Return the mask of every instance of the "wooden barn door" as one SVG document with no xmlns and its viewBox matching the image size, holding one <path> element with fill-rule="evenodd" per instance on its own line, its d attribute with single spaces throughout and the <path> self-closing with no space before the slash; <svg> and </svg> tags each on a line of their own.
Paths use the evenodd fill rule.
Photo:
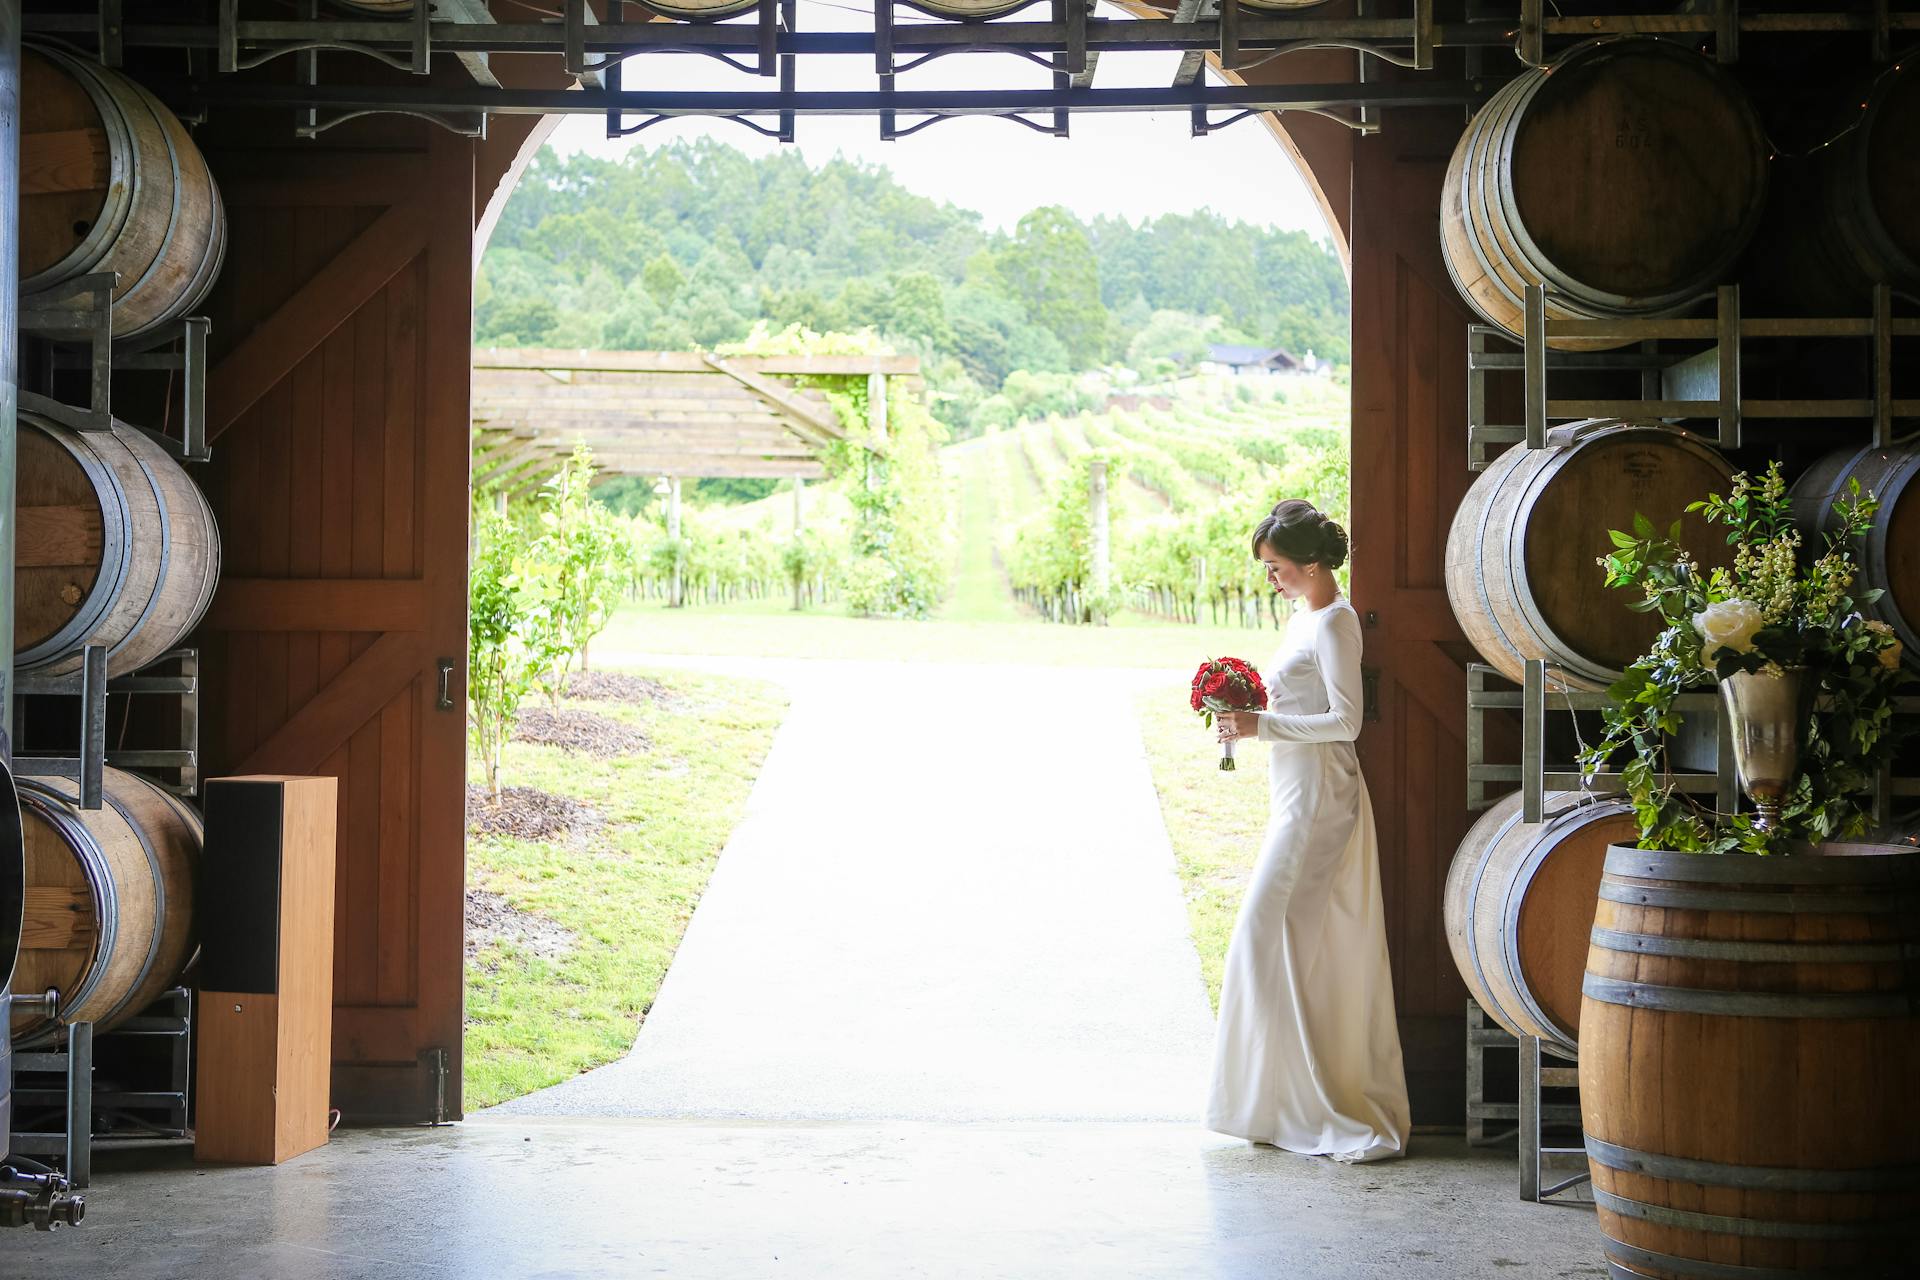
<svg viewBox="0 0 1920 1280">
<path fill-rule="evenodd" d="M 1457 298 L 1440 256 L 1438 218 L 1444 168 L 1464 120 L 1446 113 L 1395 112 L 1381 134 L 1355 141 L 1351 204 L 1353 329 L 1352 526 L 1354 598 L 1364 624 L 1371 722 L 1359 740 L 1364 772 L 1373 784 L 1398 1009 L 1416 1123 L 1456 1123 L 1463 1110 L 1465 990 L 1451 957 L 1442 924 L 1442 892 L 1449 863 L 1471 820 L 1465 806 L 1465 664 L 1472 654 L 1449 607 L 1441 568 L 1449 523 L 1472 478 L 1466 466 L 1466 311 Z"/>
<path fill-rule="evenodd" d="M 333 1095 L 347 1122 L 457 1117 L 460 1107 L 469 395 L 473 144 L 435 131 L 408 131 L 393 150 L 206 144 L 231 217 L 231 243 L 212 312 L 217 353 L 209 375 L 210 491 L 223 531 L 225 575 L 204 629 L 208 717 L 202 736 L 212 773 L 330 773 L 339 779 Z"/>
</svg>

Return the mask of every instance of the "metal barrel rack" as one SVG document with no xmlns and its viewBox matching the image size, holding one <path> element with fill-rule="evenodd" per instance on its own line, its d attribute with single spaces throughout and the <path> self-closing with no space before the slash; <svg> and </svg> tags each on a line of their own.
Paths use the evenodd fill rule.
<svg viewBox="0 0 1920 1280">
<path fill-rule="evenodd" d="M 139 1015 L 98 1034 L 90 1022 L 67 1023 L 55 1045 L 13 1051 L 13 1108 L 9 1150 L 45 1172 L 13 1166 L 14 1191 L 0 1174 L 0 1197 L 22 1198 L 20 1216 L 38 1226 L 77 1219 L 85 1204 L 65 1191 L 90 1185 L 94 1148 L 174 1142 L 189 1136 L 193 998 L 187 987 L 175 987 Z M 177 648 L 136 672 L 108 678 L 105 647 L 84 645 L 78 671 L 60 675 L 16 674 L 11 685 L 15 774 L 71 781 L 71 797 L 83 810 L 101 808 L 105 767 L 136 769 L 176 796 L 199 794 L 200 654 L 194 648 Z M 178 434 L 133 424 L 182 462 L 206 462 L 205 409 L 209 320 L 186 317 L 129 342 L 114 337 L 110 302 L 118 277 L 102 272 L 20 298 L 21 323 L 39 334 L 24 345 L 21 405 L 79 431 L 112 430 L 114 379 L 121 373 L 164 373 L 169 385 L 162 413 Z M 172 741 L 127 743 L 134 698 L 173 698 L 177 734 Z M 57 389 L 77 385 L 84 373 L 85 394 L 62 400 Z M 38 998 L 57 1016 L 60 993 L 48 992 Z M 58 722 L 75 726 L 70 734 L 42 731 Z M 45 718 L 29 723 L 27 698 Z"/>
<path fill-rule="evenodd" d="M 1577 1069 L 1572 1060 L 1559 1057 L 1534 1036 L 1516 1036 L 1490 1021 L 1478 1003 L 1469 997 L 1466 1010 L 1467 1082 L 1466 1109 L 1468 1142 L 1475 1147 L 1494 1146 L 1513 1138 L 1518 1146 L 1518 1189 L 1521 1200 L 1536 1203 L 1557 1198 L 1591 1181 L 1585 1167 L 1585 1147 L 1545 1146 L 1547 1133 L 1581 1129 Z M 1487 1069 L 1490 1056 L 1516 1051 L 1513 1102 L 1492 1096 Z M 1544 1186 L 1546 1177 L 1564 1173 L 1559 1181 Z M 1578 1168 L 1566 1167 L 1577 1157 Z"/>
</svg>

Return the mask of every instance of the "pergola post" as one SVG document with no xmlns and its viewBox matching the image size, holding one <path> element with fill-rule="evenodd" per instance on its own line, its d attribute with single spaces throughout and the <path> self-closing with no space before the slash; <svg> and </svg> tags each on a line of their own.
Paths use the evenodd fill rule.
<svg viewBox="0 0 1920 1280">
<path fill-rule="evenodd" d="M 1089 507 L 1092 571 L 1094 591 L 1104 599 L 1111 582 L 1110 533 L 1108 503 L 1108 465 L 1104 459 L 1092 459 L 1089 464 Z"/>
<path fill-rule="evenodd" d="M 797 545 L 804 526 L 804 496 L 805 478 L 797 475 L 793 477 L 793 537 Z M 803 607 L 803 575 L 795 572 L 792 577 L 793 603 L 793 611 L 800 611 Z"/>
<path fill-rule="evenodd" d="M 868 374 L 868 425 L 870 437 L 879 447 L 878 451 L 869 450 L 866 462 L 868 486 L 870 490 L 879 486 L 877 467 L 879 451 L 884 451 L 888 439 L 887 424 L 888 411 L 887 400 L 887 376 L 882 372 L 876 370 Z"/>
<path fill-rule="evenodd" d="M 668 488 L 667 530 L 669 539 L 673 546 L 674 559 L 670 593 L 670 606 L 676 608 L 683 607 L 683 554 L 680 546 L 682 513 L 681 508 L 682 484 L 680 476 L 671 476 L 667 478 Z"/>
</svg>

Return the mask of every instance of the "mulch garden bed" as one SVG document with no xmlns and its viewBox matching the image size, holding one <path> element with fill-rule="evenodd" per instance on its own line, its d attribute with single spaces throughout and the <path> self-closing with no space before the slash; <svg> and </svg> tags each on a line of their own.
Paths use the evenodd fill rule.
<svg viewBox="0 0 1920 1280">
<path fill-rule="evenodd" d="M 515 786 L 504 787 L 499 802 L 492 801 L 483 785 L 470 784 L 467 789 L 467 818 L 469 829 L 479 834 L 502 835 L 533 841 L 549 841 L 559 838 L 583 836 L 602 824 L 604 819 L 598 811 L 582 802 L 529 787 Z"/>
<path fill-rule="evenodd" d="M 517 716 L 512 733 L 513 740 L 552 746 L 601 758 L 611 758 L 645 752 L 650 745 L 647 736 L 638 728 L 595 712 L 566 708 L 556 711 L 541 707 L 523 706 Z"/>
<path fill-rule="evenodd" d="M 469 888 L 465 895 L 465 956 L 472 961 L 486 945 L 497 942 L 511 943 L 543 959 L 558 959 L 570 953 L 578 943 L 578 934 L 548 918 L 512 907 L 503 896 L 483 890 Z"/>
<path fill-rule="evenodd" d="M 684 699 L 664 684 L 648 678 L 615 672 L 588 671 L 574 674 L 569 678 L 565 691 L 567 697 L 587 700 L 635 703 L 650 703 L 672 706 L 682 703 Z"/>
</svg>

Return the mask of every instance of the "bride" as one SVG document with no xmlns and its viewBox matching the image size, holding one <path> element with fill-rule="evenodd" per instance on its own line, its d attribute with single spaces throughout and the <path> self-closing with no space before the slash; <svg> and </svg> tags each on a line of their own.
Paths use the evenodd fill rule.
<svg viewBox="0 0 1920 1280">
<path fill-rule="evenodd" d="M 1262 847 L 1225 959 L 1207 1125 L 1213 1130 L 1286 1149 L 1355 1163 L 1404 1155 L 1411 1120 L 1396 1025 L 1371 803 L 1354 748 L 1362 719 L 1361 625 L 1333 578 L 1349 551 L 1346 532 L 1305 501 L 1288 500 L 1275 507 L 1255 529 L 1251 543 L 1274 589 L 1296 605 L 1274 666 L 1266 675 L 1270 710 L 1218 715 L 1220 739 L 1253 737 L 1270 742 L 1270 816 Z"/>
</svg>

